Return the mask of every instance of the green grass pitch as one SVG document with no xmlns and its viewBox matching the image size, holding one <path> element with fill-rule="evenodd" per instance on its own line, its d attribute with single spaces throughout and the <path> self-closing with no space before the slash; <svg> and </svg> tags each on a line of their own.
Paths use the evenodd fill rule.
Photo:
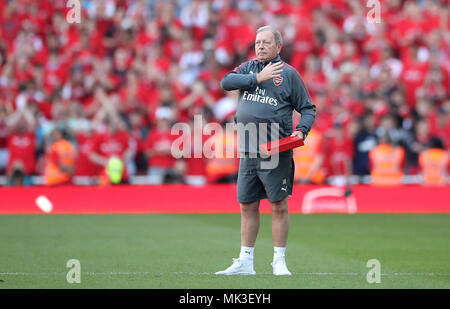
<svg viewBox="0 0 450 309">
<path fill-rule="evenodd" d="M 240 214 L 150 214 L 143 215 L 0 215 L 0 288 L 184 288 L 188 289 L 231 288 L 282 288 L 286 289 L 321 288 L 450 288 L 450 215 L 396 215 L 392 214 L 318 215 L 291 215 L 291 225 L 286 256 L 288 265 L 293 275 L 289 277 L 276 277 L 271 274 L 272 244 L 270 215 L 262 215 L 260 232 L 255 249 L 255 276 L 215 276 L 214 272 L 229 267 L 232 258 L 238 256 L 240 243 Z M 69 284 L 65 278 L 69 269 L 66 264 L 69 259 L 78 259 L 81 264 L 81 283 Z M 372 258 L 381 262 L 381 283 L 368 283 L 366 277 L 368 271 L 367 262 Z"/>
</svg>

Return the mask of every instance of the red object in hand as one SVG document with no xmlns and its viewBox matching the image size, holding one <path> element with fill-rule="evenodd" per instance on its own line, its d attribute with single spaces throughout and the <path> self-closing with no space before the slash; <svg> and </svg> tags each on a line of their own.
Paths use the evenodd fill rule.
<svg viewBox="0 0 450 309">
<path fill-rule="evenodd" d="M 278 140 L 278 141 L 272 141 L 268 143 L 260 145 L 260 151 L 265 154 L 270 155 L 277 153 L 283 152 L 287 150 L 291 149 L 304 145 L 303 139 L 301 137 L 297 136 L 290 136 Z"/>
</svg>

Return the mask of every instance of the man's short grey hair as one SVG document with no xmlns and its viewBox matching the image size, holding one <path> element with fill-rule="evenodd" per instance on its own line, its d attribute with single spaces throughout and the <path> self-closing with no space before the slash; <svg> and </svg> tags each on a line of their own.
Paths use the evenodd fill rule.
<svg viewBox="0 0 450 309">
<path fill-rule="evenodd" d="M 275 27 L 268 25 L 264 26 L 263 26 L 257 29 L 256 33 L 259 33 L 263 31 L 269 30 L 273 33 L 275 40 L 276 44 L 282 44 L 282 38 L 281 34 Z"/>
</svg>

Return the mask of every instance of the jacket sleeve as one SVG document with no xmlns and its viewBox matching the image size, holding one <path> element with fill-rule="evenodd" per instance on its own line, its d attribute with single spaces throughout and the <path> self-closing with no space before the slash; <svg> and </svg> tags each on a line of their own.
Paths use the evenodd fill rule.
<svg viewBox="0 0 450 309">
<path fill-rule="evenodd" d="M 226 91 L 237 90 L 252 90 L 256 88 L 257 84 L 256 73 L 249 73 L 249 68 L 250 62 L 246 62 L 237 67 L 232 71 L 228 72 L 221 80 L 221 85 L 222 89 Z"/>
<path fill-rule="evenodd" d="M 294 109 L 301 114 L 301 119 L 299 123 L 296 127 L 296 130 L 302 131 L 305 139 L 310 131 L 315 120 L 316 114 L 316 107 L 313 102 L 298 72 L 292 71 L 291 86 L 292 91 L 291 94 L 292 104 Z"/>
</svg>

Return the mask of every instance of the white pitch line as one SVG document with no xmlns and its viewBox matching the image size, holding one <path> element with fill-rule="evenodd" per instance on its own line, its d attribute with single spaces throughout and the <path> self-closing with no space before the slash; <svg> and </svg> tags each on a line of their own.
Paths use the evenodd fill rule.
<svg viewBox="0 0 450 309">
<path fill-rule="evenodd" d="M 116 276 L 143 275 L 214 275 L 214 273 L 206 272 L 179 272 L 163 273 L 141 272 L 128 272 L 113 271 L 109 272 L 82 272 L 81 275 L 96 276 L 100 276 L 104 275 L 111 276 Z M 349 272 L 345 273 L 329 272 L 304 272 L 300 273 L 294 273 L 293 276 L 351 276 L 366 276 L 366 273 L 359 273 Z M 16 272 L 0 272 L 0 277 L 1 275 L 8 276 L 37 276 L 60 275 L 64 275 L 68 273 L 64 272 L 44 272 L 38 273 Z M 446 276 L 444 277 L 450 276 L 450 273 L 413 273 L 410 272 L 406 273 L 382 273 L 381 276 Z M 272 273 L 266 272 L 264 273 L 257 273 L 257 275 L 272 275 Z"/>
</svg>

